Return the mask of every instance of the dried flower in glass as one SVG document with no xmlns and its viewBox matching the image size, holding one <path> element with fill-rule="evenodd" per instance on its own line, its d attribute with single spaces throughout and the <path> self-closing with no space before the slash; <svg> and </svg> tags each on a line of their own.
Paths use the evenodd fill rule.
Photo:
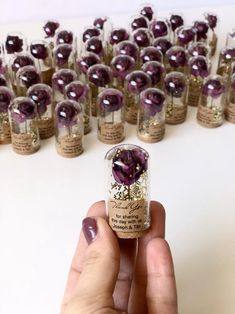
<svg viewBox="0 0 235 314">
<path fill-rule="evenodd" d="M 132 72 L 126 76 L 125 81 L 125 101 L 126 99 L 125 107 L 126 105 L 125 112 L 125 120 L 128 122 L 132 124 L 137 124 L 138 111 L 139 105 L 139 96 L 142 91 L 147 88 L 151 86 L 151 78 L 145 72 L 141 71 L 134 71 Z"/>
<path fill-rule="evenodd" d="M 91 52 L 95 54 L 99 57 L 101 61 L 106 62 L 107 60 L 106 47 L 104 41 L 98 37 L 93 37 L 89 39 L 88 39 L 85 44 L 85 49 L 87 52 Z"/>
<path fill-rule="evenodd" d="M 76 60 L 76 62 L 77 66 L 80 80 L 85 83 L 88 82 L 87 73 L 88 69 L 93 65 L 101 63 L 99 56 L 91 52 L 87 52 L 83 54 Z"/>
<path fill-rule="evenodd" d="M 38 71 L 35 66 L 27 65 L 29 66 L 25 66 L 19 69 L 16 74 L 16 82 L 17 86 L 16 87 L 18 96 L 26 96 L 27 89 L 33 85 L 41 82 L 41 79 L 40 75 Z"/>
<path fill-rule="evenodd" d="M 127 55 L 131 57 L 137 62 L 138 62 L 139 53 L 139 49 L 137 45 L 129 40 L 127 40 L 120 42 L 115 48 L 115 55 Z"/>
<path fill-rule="evenodd" d="M 166 70 L 167 72 L 176 71 L 184 73 L 186 73 L 188 68 L 188 57 L 186 49 L 182 47 L 178 46 L 173 46 L 173 47 L 169 49 L 166 53 L 165 58 L 166 56 Z"/>
<path fill-rule="evenodd" d="M 205 57 L 201 56 L 197 56 L 189 59 L 189 75 L 188 79 L 189 83 L 188 98 L 188 105 L 194 106 L 198 106 L 202 86 L 204 78 L 208 76 L 210 71 L 210 67 L 209 60 Z"/>
<path fill-rule="evenodd" d="M 11 143 L 11 134 L 9 118 L 8 113 L 9 106 L 10 106 L 13 100 L 14 96 L 12 92 L 9 88 L 2 86 L 0 88 L 0 144 L 7 144 Z"/>
<path fill-rule="evenodd" d="M 214 56 L 216 51 L 217 45 L 218 37 L 215 31 L 215 29 L 217 26 L 218 19 L 216 14 L 215 13 L 207 12 L 208 13 L 204 13 L 205 18 L 208 24 L 209 28 L 207 36 L 208 36 L 207 41 L 208 44 L 210 48 L 210 55 L 213 56 Z"/>
<path fill-rule="evenodd" d="M 102 30 L 101 30 L 94 26 L 90 26 L 86 27 L 82 34 L 82 40 L 84 44 L 87 40 L 88 40 L 93 37 L 96 37 L 103 38 L 103 35 Z"/>
<path fill-rule="evenodd" d="M 193 43 L 195 41 L 196 33 L 195 35 L 195 30 L 190 26 L 182 26 L 178 28 L 177 28 L 175 32 L 176 33 L 175 40 L 175 44 L 181 46 L 185 48 L 188 48 L 189 44 Z"/>
<path fill-rule="evenodd" d="M 187 112 L 187 104 L 186 100 L 187 94 L 187 82 L 186 78 L 184 74 L 180 72 L 172 72 L 168 74 L 167 74 L 165 78 L 166 103 L 167 108 L 166 109 L 166 123 L 171 124 L 179 124 L 184 122 L 186 118 Z"/>
<path fill-rule="evenodd" d="M 59 27 L 60 25 L 58 21 L 53 20 L 49 20 L 44 24 L 43 28 L 44 34 L 45 32 L 44 38 L 48 43 L 51 50 L 54 48 L 54 38 L 56 31 Z"/>
<path fill-rule="evenodd" d="M 47 139 L 53 136 L 54 134 L 54 125 L 53 108 L 53 104 L 52 91 L 51 87 L 45 84 L 35 84 L 28 89 L 27 93 L 27 97 L 31 98 L 37 106 L 37 111 L 38 115 L 37 116 L 36 121 L 39 131 L 40 139 Z"/>
<path fill-rule="evenodd" d="M 148 29 L 144 28 L 139 28 L 134 31 L 133 31 L 132 35 L 132 39 L 134 43 L 136 43 L 139 48 L 147 47 L 151 45 L 152 40 L 152 36 L 150 31 Z"/>
<path fill-rule="evenodd" d="M 75 37 L 72 31 L 68 30 L 61 30 L 57 32 L 56 31 L 55 40 L 56 45 L 63 44 L 75 45 L 76 43 Z"/>
<path fill-rule="evenodd" d="M 197 120 L 199 124 L 205 127 L 212 128 L 218 127 L 223 124 L 224 119 L 224 115 L 226 95 L 226 82 L 222 76 L 218 75 L 209 75 L 204 81 L 203 85 L 197 113 Z"/>
<path fill-rule="evenodd" d="M 125 144 L 116 146 L 106 153 L 105 160 L 107 170 L 106 181 L 108 185 L 107 192 L 107 198 L 106 207 L 110 226 L 119 238 L 137 238 L 143 236 L 147 231 L 150 226 L 149 199 L 149 155 L 147 151 L 138 146 L 129 144 Z"/>
<path fill-rule="evenodd" d="M 34 58 L 35 64 L 37 68 L 41 74 L 42 81 L 43 83 L 51 86 L 51 79 L 54 71 L 53 68 L 53 64 L 52 60 L 51 49 L 49 48 L 49 44 L 44 40 L 33 41 L 30 46 L 30 51 L 32 55 Z"/>
<path fill-rule="evenodd" d="M 141 5 L 140 14 L 147 18 L 150 21 L 154 18 L 155 10 L 152 4 L 143 4 L 145 5 Z"/>
<path fill-rule="evenodd" d="M 231 81 L 229 89 L 227 98 L 227 102 L 225 112 L 225 116 L 226 120 L 232 123 L 235 123 L 235 75 L 234 73 L 231 77 Z"/>
<path fill-rule="evenodd" d="M 56 146 L 58 154 L 64 157 L 71 158 L 79 156 L 83 151 L 83 136 L 84 132 L 83 119 L 82 109 L 80 105 L 76 102 L 71 100 L 64 100 L 56 105 L 55 112 L 56 136 Z"/>
<path fill-rule="evenodd" d="M 176 29 L 184 25 L 184 19 L 182 14 L 180 13 L 172 13 L 169 20 L 172 32 L 172 37 L 171 39 L 173 43 L 176 43 Z"/>
<path fill-rule="evenodd" d="M 124 98 L 123 93 L 116 89 L 108 88 L 99 94 L 98 99 L 98 139 L 103 142 L 107 144 L 116 144 L 122 142 L 125 136 L 124 129 L 125 120 L 124 113 Z"/>
<path fill-rule="evenodd" d="M 169 39 L 171 38 L 170 31 L 169 22 L 164 18 L 158 18 L 156 19 L 155 19 L 151 22 L 149 27 L 152 33 L 154 38 L 159 38 L 161 37 Z"/>
<path fill-rule="evenodd" d="M 64 100 L 64 94 L 66 85 L 77 79 L 77 75 L 75 71 L 67 69 L 61 69 L 53 74 L 52 79 L 53 97 L 55 104 L 63 100 Z"/>
<path fill-rule="evenodd" d="M 12 104 L 9 109 L 9 115 L 11 127 L 12 145 L 14 151 L 19 154 L 25 155 L 29 155 L 34 153 L 39 150 L 40 146 L 40 140 L 37 123 L 36 122 L 37 114 L 37 110 L 36 105 L 30 98 L 26 97 L 18 97 L 14 99 Z"/>
<path fill-rule="evenodd" d="M 221 49 L 219 59 L 217 71 L 217 73 L 227 79 L 228 78 L 229 78 L 231 71 L 231 66 L 232 64 L 235 60 L 235 47 L 225 47 Z"/>
<path fill-rule="evenodd" d="M 109 65 L 114 55 L 114 53 L 116 45 L 123 41 L 125 41 L 129 39 L 129 34 L 126 29 L 121 27 L 122 28 L 114 28 L 111 32 L 108 39 L 107 46 L 107 51 L 108 63 Z"/>
<path fill-rule="evenodd" d="M 7 55 L 13 54 L 19 52 L 25 51 L 27 50 L 27 46 L 26 41 L 22 34 L 23 33 L 17 32 L 10 32 L 12 33 L 8 33 L 6 38 L 5 45 L 5 50 Z"/>
<path fill-rule="evenodd" d="M 119 55 L 115 57 L 114 57 L 111 62 L 111 68 L 113 72 L 113 86 L 123 92 L 124 92 L 124 84 L 125 78 L 128 74 L 134 70 L 135 66 L 135 60 L 131 57 L 127 55 Z"/>
<path fill-rule="evenodd" d="M 131 21 L 130 26 L 132 30 L 133 31 L 139 28 L 148 28 L 149 26 L 149 22 L 147 18 L 142 15 L 136 15 L 131 17 Z"/>
<path fill-rule="evenodd" d="M 74 51 L 72 46 L 68 44 L 60 44 L 54 48 L 53 55 L 53 60 L 55 71 L 56 71 L 63 68 L 69 69 L 73 69 L 74 68 L 75 60 L 75 56 Z"/>
<path fill-rule="evenodd" d="M 168 50 L 172 47 L 172 44 L 170 40 L 166 38 L 160 38 L 162 37 L 155 39 L 153 42 L 153 46 L 157 48 L 162 54 L 164 58 L 164 64 L 165 62 L 165 55 Z"/>
<path fill-rule="evenodd" d="M 140 55 L 140 60 L 141 64 L 143 64 L 149 61 L 154 61 L 163 62 L 163 57 L 162 53 L 158 49 L 153 46 L 149 46 L 142 49 L 141 48 Z"/>
<path fill-rule="evenodd" d="M 161 63 L 157 61 L 149 61 L 143 65 L 141 69 L 147 74 L 150 76 L 152 83 L 152 87 L 163 89 L 164 78 L 166 73 L 165 68 L 165 66 Z"/>
<path fill-rule="evenodd" d="M 82 108 L 83 114 L 83 116 L 84 134 L 88 134 L 91 130 L 91 125 L 90 121 L 91 113 L 91 96 L 90 92 L 89 87 L 87 84 L 80 81 L 73 81 L 66 86 L 65 91 L 65 95 L 68 99 L 73 100 L 80 104 Z"/>
<path fill-rule="evenodd" d="M 194 42 L 189 44 L 188 49 L 189 56 L 195 57 L 198 56 L 203 56 L 208 58 L 210 54 L 209 47 L 206 43 L 202 42 Z"/>
<path fill-rule="evenodd" d="M 193 24 L 193 28 L 195 32 L 196 36 L 196 41 L 198 41 L 207 42 L 208 34 L 209 27 L 207 22 L 205 21 L 195 21 Z"/>
<path fill-rule="evenodd" d="M 106 16 L 102 16 L 104 17 L 98 17 L 94 20 L 93 24 L 97 29 L 102 30 L 103 34 L 103 38 L 106 42 L 108 39 L 108 37 L 112 29 L 112 24 L 110 18 Z"/>
<path fill-rule="evenodd" d="M 107 66 L 102 64 L 98 64 L 90 67 L 87 73 L 88 75 L 89 84 L 91 92 L 91 111 L 93 116 L 97 116 L 97 100 L 98 94 L 104 90 L 104 88 L 106 88 L 110 87 L 112 79 L 112 73 L 110 67 Z"/>
<path fill-rule="evenodd" d="M 159 89 L 155 88 L 146 88 L 140 95 L 140 103 L 138 117 L 137 135 L 140 140 L 149 143 L 154 143 L 159 141 L 163 139 L 165 132 L 165 97 L 164 92 Z"/>
</svg>

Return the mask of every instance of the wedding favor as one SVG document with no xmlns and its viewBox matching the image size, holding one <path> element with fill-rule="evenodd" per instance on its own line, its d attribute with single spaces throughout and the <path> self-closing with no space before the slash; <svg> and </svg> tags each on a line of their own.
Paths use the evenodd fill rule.
<svg viewBox="0 0 235 314">
<path fill-rule="evenodd" d="M 16 74 L 16 85 L 17 95 L 20 96 L 26 96 L 27 89 L 33 85 L 41 82 L 41 77 L 38 71 L 35 66 L 27 65 L 29 66 L 25 66 L 19 69 Z"/>
<path fill-rule="evenodd" d="M 88 83 L 87 72 L 89 68 L 93 65 L 101 63 L 99 56 L 91 52 L 87 52 L 83 54 L 79 57 L 76 62 L 78 68 L 79 76 L 80 80 L 84 82 L 84 83 Z"/>
<path fill-rule="evenodd" d="M 152 83 L 152 87 L 156 87 L 161 89 L 163 88 L 164 78 L 166 73 L 164 65 L 162 63 L 155 61 L 149 61 L 144 64 L 141 69 L 147 74 L 150 76 Z"/>
<path fill-rule="evenodd" d="M 53 74 L 52 79 L 53 95 L 53 99 L 55 104 L 63 100 L 64 100 L 64 94 L 66 85 L 77 79 L 77 75 L 75 71 L 67 69 L 61 69 Z"/>
<path fill-rule="evenodd" d="M 227 79 L 228 79 L 231 73 L 231 68 L 232 64 L 235 60 L 235 46 L 233 47 L 226 47 L 221 49 L 220 53 L 218 66 L 217 70 L 217 74 L 221 75 L 222 76 Z"/>
<path fill-rule="evenodd" d="M 167 73 L 169 72 L 176 71 L 184 73 L 188 72 L 187 71 L 187 66 L 188 56 L 186 50 L 182 47 L 178 46 L 174 46 L 167 50 L 165 57 L 166 57 L 166 69 Z"/>
<path fill-rule="evenodd" d="M 216 14 L 214 13 L 205 13 L 204 15 L 209 27 L 209 30 L 207 36 L 207 42 L 210 48 L 210 55 L 213 56 L 214 56 L 216 51 L 218 38 L 215 30 L 217 26 L 218 19 Z"/>
<path fill-rule="evenodd" d="M 54 65 L 55 71 L 66 68 L 67 69 L 72 69 L 74 68 L 75 60 L 75 56 L 74 51 L 72 45 L 66 44 L 61 44 L 57 46 L 56 46 L 53 52 Z"/>
<path fill-rule="evenodd" d="M 115 57 L 114 57 L 111 62 L 111 68 L 113 72 L 113 86 L 123 92 L 124 92 L 124 84 L 125 78 L 127 75 L 128 74 L 134 70 L 135 66 L 135 60 L 131 57 L 127 55 L 119 55 Z"/>
</svg>

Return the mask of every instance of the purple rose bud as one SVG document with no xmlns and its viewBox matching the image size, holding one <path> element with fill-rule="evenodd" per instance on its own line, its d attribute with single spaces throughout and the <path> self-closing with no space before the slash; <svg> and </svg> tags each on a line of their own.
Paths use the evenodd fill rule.
<svg viewBox="0 0 235 314">
<path fill-rule="evenodd" d="M 131 150 L 127 149 L 123 150 L 118 150 L 116 154 L 113 158 L 112 173 L 114 178 L 117 183 L 129 186 L 139 180 L 139 179 L 143 173 L 147 170 L 148 166 L 147 157 L 141 149 L 136 148 Z"/>
<path fill-rule="evenodd" d="M 169 49 L 166 53 L 166 56 L 169 63 L 171 67 L 176 68 L 185 66 L 187 63 L 187 55 L 186 51 L 183 47 L 177 46 L 173 46 L 173 47 Z"/>
<path fill-rule="evenodd" d="M 177 28 L 183 25 L 184 23 L 184 21 L 182 15 L 178 14 L 172 14 L 170 17 L 170 21 L 169 19 L 171 26 L 172 30 L 175 31 L 176 29 Z"/>
<path fill-rule="evenodd" d="M 168 93 L 174 97 L 179 98 L 183 95 L 182 94 L 186 91 L 186 80 L 184 74 L 183 74 L 179 72 L 171 72 L 165 76 L 165 88 Z"/>
<path fill-rule="evenodd" d="M 85 101 L 84 100 L 87 95 L 89 91 L 89 89 L 88 85 L 80 81 L 74 81 L 72 82 L 66 86 L 65 91 L 65 93 L 68 99 L 73 100 L 77 102 L 81 101 Z"/>
<path fill-rule="evenodd" d="M 150 29 L 152 31 L 154 38 L 157 38 L 167 36 L 169 33 L 169 28 L 168 23 L 166 19 L 157 19 L 159 20 L 154 20 L 151 22 Z"/>
<path fill-rule="evenodd" d="M 103 52 L 103 47 L 102 40 L 98 37 L 93 37 L 89 39 L 86 42 L 86 51 L 96 53 L 94 54 L 101 55 Z"/>
<path fill-rule="evenodd" d="M 165 74 L 165 68 L 163 64 L 159 62 L 155 61 L 149 61 L 142 66 L 142 70 L 147 74 L 150 76 L 152 82 L 152 86 L 154 86 L 160 82 Z"/>
<path fill-rule="evenodd" d="M 78 119 L 78 114 L 80 113 L 80 109 L 76 102 L 71 100 L 64 100 L 66 101 L 62 101 L 57 104 L 55 110 L 56 115 L 56 119 L 58 127 L 71 127 L 77 123 Z"/>
<path fill-rule="evenodd" d="M 30 46 L 30 51 L 34 58 L 39 59 L 45 60 L 48 56 L 48 48 L 46 43 L 40 42 L 32 42 Z"/>
<path fill-rule="evenodd" d="M 40 83 L 41 79 L 39 74 L 34 66 L 28 65 L 30 66 L 25 66 L 22 68 L 17 72 L 17 76 L 22 84 L 28 89 L 31 86 L 35 84 Z"/>
<path fill-rule="evenodd" d="M 57 45 L 62 44 L 68 44 L 72 45 L 73 41 L 73 33 L 72 31 L 62 30 L 63 31 L 59 31 L 56 36 L 56 43 Z"/>
<path fill-rule="evenodd" d="M 193 75 L 197 77 L 200 76 L 198 77 L 204 78 L 208 76 L 209 75 L 209 71 L 208 62 L 206 58 L 206 57 L 201 56 L 197 56 L 189 59 L 189 67 L 191 75 Z"/>
<path fill-rule="evenodd" d="M 36 105 L 30 98 L 26 97 L 17 97 L 19 98 L 15 98 L 15 100 L 11 106 L 10 107 L 11 114 L 14 119 L 17 123 L 23 123 L 27 120 L 30 120 L 36 118 L 37 114 L 36 107 Z"/>
<path fill-rule="evenodd" d="M 125 79 L 126 75 L 135 69 L 135 60 L 131 57 L 127 55 L 119 55 L 115 57 L 114 57 L 111 62 L 111 67 L 113 71 L 114 76 L 119 77 L 122 79 Z"/>
<path fill-rule="evenodd" d="M 134 43 L 128 40 L 120 42 L 117 46 L 116 53 L 118 56 L 119 54 L 123 55 L 127 55 L 131 57 L 136 61 L 138 58 L 138 46 Z"/>
<path fill-rule="evenodd" d="M 104 25 L 108 20 L 110 18 L 106 17 L 99 17 L 95 19 L 93 23 L 93 25 L 97 28 L 102 30 L 104 29 Z"/>
<path fill-rule="evenodd" d="M 131 27 L 133 31 L 139 28 L 148 28 L 148 19 L 143 16 L 140 15 L 138 16 L 133 17 L 131 24 Z"/>
<path fill-rule="evenodd" d="M 177 37 L 179 44 L 183 46 L 188 44 L 193 41 L 194 41 L 195 37 L 195 33 L 194 29 L 190 27 L 183 26 L 179 28 L 178 28 L 176 32 L 177 33 Z"/>
<path fill-rule="evenodd" d="M 23 41 L 22 36 L 21 34 L 17 35 L 9 34 L 6 39 L 5 46 L 6 50 L 8 54 L 12 54 L 17 52 L 21 52 L 23 49 Z"/>
<path fill-rule="evenodd" d="M 8 112 L 8 109 L 13 100 L 14 96 L 12 92 L 9 88 L 2 86 L 0 88 L 0 114 L 4 114 Z"/>
<path fill-rule="evenodd" d="M 202 39 L 207 39 L 207 33 L 209 28 L 207 23 L 203 21 L 195 21 L 193 26 L 196 32 L 196 36 L 198 41 Z"/>
<path fill-rule="evenodd" d="M 37 106 L 37 110 L 41 117 L 47 110 L 47 106 L 51 104 L 52 104 L 52 90 L 48 85 L 44 84 L 38 84 L 31 86 L 27 92 L 27 96 L 33 100 L 36 104 Z"/>
<path fill-rule="evenodd" d="M 111 45 L 117 44 L 121 42 L 129 39 L 129 35 L 126 29 L 124 28 L 117 28 L 111 31 L 113 32 L 110 33 L 110 37 L 109 42 Z"/>
<path fill-rule="evenodd" d="M 235 75 L 234 73 L 231 77 L 231 85 L 230 85 L 233 90 L 235 90 Z"/>
<path fill-rule="evenodd" d="M 161 52 L 156 48 L 152 46 L 149 46 L 141 50 L 140 55 L 140 61 L 141 59 L 142 63 L 145 63 L 149 61 L 157 61 L 162 62 L 163 58 L 163 56 Z"/>
<path fill-rule="evenodd" d="M 117 111 L 123 107 L 124 102 L 124 98 L 123 93 L 116 89 L 112 88 L 108 88 L 99 94 L 98 99 L 98 103 L 101 110 L 107 112 L 112 112 Z"/>
<path fill-rule="evenodd" d="M 151 35 L 148 29 L 142 28 L 138 28 L 140 29 L 136 29 L 132 34 L 134 42 L 140 47 L 146 47 L 150 45 L 151 43 Z"/>
<path fill-rule="evenodd" d="M 226 92 L 226 88 L 225 81 L 220 75 L 209 75 L 205 80 L 203 84 L 202 90 L 202 94 L 205 96 L 209 96 L 215 99 L 219 97 Z"/>
<path fill-rule="evenodd" d="M 53 74 L 52 79 L 52 84 L 53 88 L 63 94 L 66 86 L 67 85 L 71 82 L 75 80 L 76 80 L 77 76 L 76 72 L 72 70 L 66 69 L 61 69 Z"/>
<path fill-rule="evenodd" d="M 213 31 L 214 29 L 217 25 L 217 20 L 218 22 L 217 15 L 213 13 L 205 13 L 204 15 L 206 20 L 207 20 L 209 26 Z"/>
<path fill-rule="evenodd" d="M 71 55 L 72 51 L 72 46 L 68 44 L 61 44 L 57 46 L 54 51 L 55 62 L 57 66 L 61 67 L 68 63 L 70 55 Z"/>
<path fill-rule="evenodd" d="M 224 47 L 226 48 L 222 48 L 220 53 L 222 57 L 226 62 L 235 61 L 235 47 Z"/>
<path fill-rule="evenodd" d="M 21 68 L 25 66 L 32 65 L 34 65 L 34 62 L 31 56 L 30 56 L 26 53 L 20 53 L 15 55 L 12 61 L 11 67 L 13 72 L 15 72 L 15 73 Z"/>
<path fill-rule="evenodd" d="M 43 27 L 44 30 L 48 38 L 49 37 L 54 37 L 55 33 L 55 31 L 59 28 L 60 24 L 56 21 L 48 21 Z"/>
<path fill-rule="evenodd" d="M 111 71 L 109 67 L 105 65 L 99 64 L 98 64 L 90 67 L 87 73 L 88 74 L 88 78 L 90 82 L 99 87 L 104 87 L 111 83 L 112 78 L 111 73 Z"/>
<path fill-rule="evenodd" d="M 165 55 L 166 51 L 172 47 L 172 44 L 168 39 L 164 38 L 158 38 L 153 41 L 153 46 L 157 48 L 158 50 L 162 52 L 163 55 Z"/>
<path fill-rule="evenodd" d="M 126 76 L 126 82 L 127 90 L 132 93 L 138 94 L 144 90 L 145 89 L 151 86 L 151 80 L 150 78 L 145 72 L 141 71 L 137 70 L 139 71 L 134 71 L 130 73 Z"/>
<path fill-rule="evenodd" d="M 140 14 L 144 16 L 150 21 L 152 20 L 154 13 L 154 11 L 152 7 L 150 6 L 145 6 L 141 9 Z"/>
<path fill-rule="evenodd" d="M 2 74 L 0 74 L 0 86 L 7 86 L 7 81 L 4 75 Z"/>
<path fill-rule="evenodd" d="M 156 88 L 148 88 L 141 92 L 140 97 L 140 105 L 144 110 L 145 114 L 146 114 L 151 117 L 153 117 L 158 113 L 162 111 L 164 105 L 165 99 L 165 97 L 164 92 Z"/>
<path fill-rule="evenodd" d="M 82 36 L 84 44 L 88 39 L 89 39 L 93 37 L 97 37 L 101 35 L 101 31 L 98 28 L 94 27 L 89 27 L 84 31 Z"/>
<path fill-rule="evenodd" d="M 81 57 L 81 58 L 77 60 L 77 63 L 79 67 L 81 72 L 85 74 L 86 74 L 88 70 L 91 66 L 96 64 L 101 63 L 99 56 L 91 52 L 87 52 L 86 54 Z"/>
<path fill-rule="evenodd" d="M 191 43 L 188 48 L 188 51 L 191 56 L 200 56 L 198 55 L 202 56 L 207 57 L 209 53 L 209 51 L 208 47 L 205 43 L 201 42 L 194 42 L 196 43 Z"/>
</svg>

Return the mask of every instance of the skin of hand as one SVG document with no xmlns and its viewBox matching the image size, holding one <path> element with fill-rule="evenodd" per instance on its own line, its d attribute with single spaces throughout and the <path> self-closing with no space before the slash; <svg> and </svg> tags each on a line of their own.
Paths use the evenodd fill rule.
<svg viewBox="0 0 235 314">
<path fill-rule="evenodd" d="M 83 227 L 69 273 L 67 283 L 61 308 L 61 314 L 115 314 L 119 313 L 138 314 L 177 314 L 177 299 L 176 286 L 173 263 L 170 250 L 168 243 L 164 240 L 165 232 L 165 211 L 163 207 L 160 203 L 152 201 L 150 205 L 151 226 L 146 235 L 138 239 L 133 239 L 129 240 L 117 238 L 109 226 L 107 220 L 104 201 L 100 201 L 91 206 L 86 217 L 83 221 Z"/>
</svg>

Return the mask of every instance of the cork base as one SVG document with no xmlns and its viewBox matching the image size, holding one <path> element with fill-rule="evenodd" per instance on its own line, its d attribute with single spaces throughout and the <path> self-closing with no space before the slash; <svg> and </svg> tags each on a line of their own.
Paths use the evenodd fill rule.
<svg viewBox="0 0 235 314">
<path fill-rule="evenodd" d="M 116 234 L 118 238 L 125 239 L 132 239 L 139 238 L 143 236 L 147 233 L 149 229 L 145 229 L 147 230 L 144 230 L 136 232 L 123 232 L 115 231 L 115 235 Z"/>
<path fill-rule="evenodd" d="M 199 105 L 197 115 L 197 120 L 200 125 L 204 127 L 211 128 L 215 128 L 221 126 L 223 123 L 222 113 L 217 112 L 212 109 L 206 107 L 201 105 Z"/>
<path fill-rule="evenodd" d="M 142 135 L 142 134 L 138 132 L 137 135 L 138 139 L 139 139 L 144 142 L 147 143 L 156 143 L 160 141 L 164 138 L 164 132 L 161 134 L 162 135 L 154 138 L 150 136 L 148 135 L 150 134 L 144 135 Z"/>
</svg>

